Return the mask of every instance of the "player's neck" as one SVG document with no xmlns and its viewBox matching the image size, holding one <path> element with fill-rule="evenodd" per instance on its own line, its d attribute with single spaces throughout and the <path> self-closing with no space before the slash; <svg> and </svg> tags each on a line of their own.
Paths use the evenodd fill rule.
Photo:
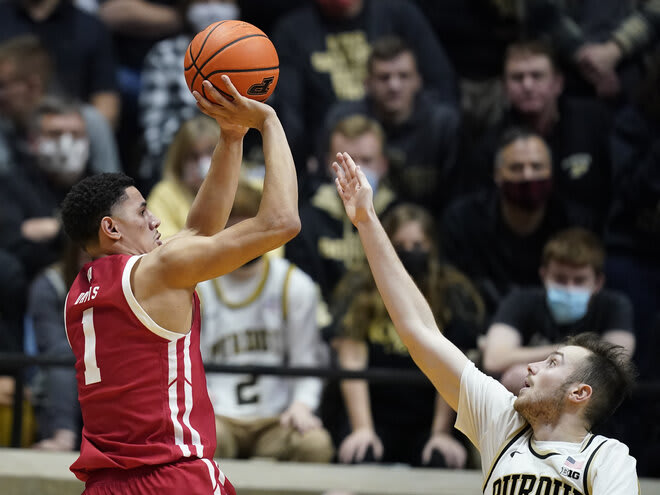
<svg viewBox="0 0 660 495">
<path fill-rule="evenodd" d="M 534 441 L 558 441 L 563 442 L 578 443 L 582 442 L 585 437 L 589 432 L 584 426 L 582 421 L 575 417 L 562 416 L 557 423 L 552 424 L 548 423 L 532 424 L 533 434 Z"/>
</svg>

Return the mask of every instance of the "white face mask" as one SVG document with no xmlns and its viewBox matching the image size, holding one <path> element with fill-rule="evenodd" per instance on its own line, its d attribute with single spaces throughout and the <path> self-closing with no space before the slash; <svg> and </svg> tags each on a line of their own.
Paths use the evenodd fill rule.
<svg viewBox="0 0 660 495">
<path fill-rule="evenodd" d="M 76 138 L 70 133 L 65 133 L 56 138 L 40 138 L 38 144 L 37 150 L 39 167 L 45 172 L 52 176 L 59 182 L 65 184 L 71 183 L 78 179 L 85 169 L 86 164 L 89 157 L 89 142 L 87 138 Z"/>
<path fill-rule="evenodd" d="M 226 20 L 237 20 L 240 16 L 240 11 L 238 5 L 231 3 L 219 3 L 215 2 L 205 3 L 195 3 L 190 6 L 186 13 L 187 20 L 195 31 L 201 31 L 214 22 Z"/>
</svg>

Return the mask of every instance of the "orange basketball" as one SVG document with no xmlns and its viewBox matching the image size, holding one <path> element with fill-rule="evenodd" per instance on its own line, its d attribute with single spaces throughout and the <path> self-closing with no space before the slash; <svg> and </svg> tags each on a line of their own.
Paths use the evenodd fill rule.
<svg viewBox="0 0 660 495">
<path fill-rule="evenodd" d="M 196 35 L 187 48 L 184 60 L 184 68 L 186 81 L 191 91 L 196 90 L 208 99 L 201 82 L 206 79 L 210 81 L 218 91 L 232 99 L 220 77 L 226 73 L 241 95 L 259 101 L 265 101 L 272 93 L 277 83 L 279 75 L 279 59 L 275 48 L 266 34 L 254 25 L 239 20 L 228 20 L 213 23 Z"/>
</svg>

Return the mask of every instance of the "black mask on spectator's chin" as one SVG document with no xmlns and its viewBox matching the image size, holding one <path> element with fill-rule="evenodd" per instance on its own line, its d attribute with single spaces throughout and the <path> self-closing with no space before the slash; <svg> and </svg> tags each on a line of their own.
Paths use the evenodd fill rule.
<svg viewBox="0 0 660 495">
<path fill-rule="evenodd" d="M 359 0 L 316 0 L 320 8 L 327 16 L 335 18 L 342 18 L 348 15 L 355 7 Z"/>
<path fill-rule="evenodd" d="M 429 269 L 430 252 L 420 249 L 407 250 L 405 249 L 397 249 L 396 251 L 405 269 L 415 281 L 423 280 L 427 276 Z"/>
<path fill-rule="evenodd" d="M 517 181 L 509 181 L 505 180 L 500 183 L 500 189 L 505 200 L 525 210 L 536 210 L 545 204 L 549 198 L 552 192 L 552 178 L 549 177 L 544 179 Z"/>
</svg>

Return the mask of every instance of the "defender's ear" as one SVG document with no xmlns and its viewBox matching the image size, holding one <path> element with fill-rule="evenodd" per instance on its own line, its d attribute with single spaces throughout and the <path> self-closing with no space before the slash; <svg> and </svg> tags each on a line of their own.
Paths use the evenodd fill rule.
<svg viewBox="0 0 660 495">
<path fill-rule="evenodd" d="M 590 399 L 593 391 L 591 386 L 585 383 L 580 383 L 572 386 L 569 392 L 569 400 L 576 404 L 584 403 Z"/>
<path fill-rule="evenodd" d="M 99 229 L 101 236 L 105 236 L 110 239 L 114 241 L 119 240 L 121 236 L 120 232 L 117 230 L 117 226 L 113 218 L 109 216 L 106 216 L 102 218 Z"/>
</svg>

